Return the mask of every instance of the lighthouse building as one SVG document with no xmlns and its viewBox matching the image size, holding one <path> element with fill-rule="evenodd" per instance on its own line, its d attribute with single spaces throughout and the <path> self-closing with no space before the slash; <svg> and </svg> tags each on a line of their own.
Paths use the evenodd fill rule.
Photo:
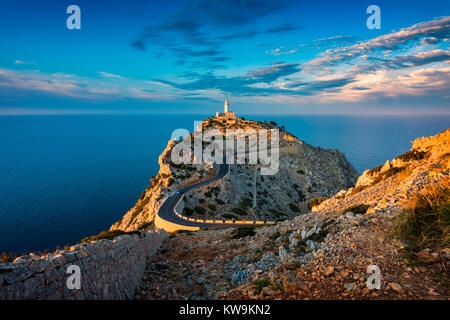
<svg viewBox="0 0 450 320">
<path fill-rule="evenodd" d="M 216 117 L 220 119 L 234 119 L 236 118 L 235 113 L 230 111 L 229 108 L 229 103 L 228 99 L 226 99 L 224 105 L 224 112 L 222 113 L 216 112 Z"/>
</svg>

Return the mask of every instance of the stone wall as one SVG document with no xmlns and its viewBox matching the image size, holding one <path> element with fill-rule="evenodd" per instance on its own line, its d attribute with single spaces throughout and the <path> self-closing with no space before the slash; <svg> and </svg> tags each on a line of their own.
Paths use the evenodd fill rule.
<svg viewBox="0 0 450 320">
<path fill-rule="evenodd" d="M 18 258 L 12 263 L 0 263 L 0 300 L 9 299 L 88 299 L 92 300 L 99 299 L 133 299 L 135 291 L 140 287 L 141 279 L 146 267 L 147 258 L 155 253 L 163 241 L 167 239 L 167 234 L 163 229 L 159 231 L 137 235 L 125 235 L 117 237 L 112 241 L 104 240 L 75 245 L 68 250 L 59 250 L 52 254 L 41 256 L 32 254 Z M 80 266 L 81 284 L 81 289 L 68 289 L 67 280 L 72 275 L 67 273 L 67 268 L 72 265 Z"/>
</svg>

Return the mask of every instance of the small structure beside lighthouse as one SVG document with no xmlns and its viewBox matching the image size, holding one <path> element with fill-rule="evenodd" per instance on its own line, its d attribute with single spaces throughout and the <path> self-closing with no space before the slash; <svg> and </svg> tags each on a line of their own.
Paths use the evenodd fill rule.
<svg viewBox="0 0 450 320">
<path fill-rule="evenodd" d="M 234 112 L 229 111 L 229 102 L 227 98 L 226 99 L 224 105 L 224 112 L 222 113 L 216 112 L 216 117 L 220 119 L 236 119 L 236 116 Z"/>
</svg>

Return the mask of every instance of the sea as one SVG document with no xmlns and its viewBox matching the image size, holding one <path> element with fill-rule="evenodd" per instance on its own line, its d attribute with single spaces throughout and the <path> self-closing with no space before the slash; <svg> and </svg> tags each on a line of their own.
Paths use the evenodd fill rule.
<svg viewBox="0 0 450 320">
<path fill-rule="evenodd" d="M 194 131 L 194 121 L 200 121 L 209 115 L 34 115 L 30 116 L 0 116 L 0 252 L 19 254 L 35 251 L 44 252 L 75 243 L 84 237 L 106 230 L 132 206 L 149 183 L 149 177 L 158 173 L 158 156 L 165 148 L 175 129 L 182 128 Z M 434 135 L 450 127 L 450 116 L 379 116 L 289 115 L 244 115 L 246 119 L 273 121 L 307 143 L 324 148 L 337 149 L 345 153 L 346 157 L 359 173 L 383 163 L 410 149 L 412 140 L 418 137 Z"/>
</svg>

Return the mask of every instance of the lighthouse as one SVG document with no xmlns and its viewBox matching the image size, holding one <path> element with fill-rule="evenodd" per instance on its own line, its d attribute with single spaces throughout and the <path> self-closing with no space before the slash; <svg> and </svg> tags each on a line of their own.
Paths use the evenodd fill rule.
<svg viewBox="0 0 450 320">
<path fill-rule="evenodd" d="M 230 111 L 229 108 L 229 102 L 227 97 L 224 104 L 224 112 L 222 113 L 216 112 L 216 117 L 220 119 L 236 119 L 235 113 Z"/>
<path fill-rule="evenodd" d="M 229 103 L 227 97 L 224 104 L 224 112 L 226 115 L 229 111 Z"/>
</svg>

